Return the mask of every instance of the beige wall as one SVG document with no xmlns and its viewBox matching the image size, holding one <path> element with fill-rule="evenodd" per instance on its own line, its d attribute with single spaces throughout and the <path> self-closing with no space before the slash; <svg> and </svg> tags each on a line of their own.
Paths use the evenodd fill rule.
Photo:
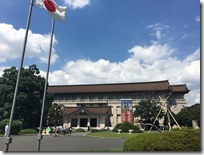
<svg viewBox="0 0 204 155">
<path fill-rule="evenodd" d="M 107 101 L 108 105 L 109 106 L 113 107 L 111 108 L 112 116 L 110 118 L 111 124 L 113 128 L 117 123 L 121 123 L 121 104 L 120 100 L 109 100 Z M 178 99 L 177 105 L 171 107 L 171 110 L 176 114 L 184 107 L 187 105 L 186 101 L 184 100 L 179 101 Z M 104 128 L 105 126 L 105 119 L 108 117 L 104 115 L 99 115 L 94 117 L 97 118 L 97 128 Z M 72 103 L 68 104 L 69 103 L 58 102 L 58 104 L 63 104 L 67 107 L 76 107 L 77 105 L 76 103 Z M 64 124 L 67 124 L 65 125 L 70 126 L 71 118 L 67 117 L 69 116 L 64 116 Z M 133 100 L 133 113 L 135 109 L 134 106 L 138 104 L 141 100 Z M 74 118 L 78 118 L 78 120 L 81 118 L 85 117 L 88 118 L 88 122 L 91 120 L 89 119 L 93 117 L 91 116 L 77 116 Z M 134 123 L 137 123 L 138 119 L 139 118 L 134 118 Z M 79 121 L 78 122 L 79 125 Z"/>
</svg>

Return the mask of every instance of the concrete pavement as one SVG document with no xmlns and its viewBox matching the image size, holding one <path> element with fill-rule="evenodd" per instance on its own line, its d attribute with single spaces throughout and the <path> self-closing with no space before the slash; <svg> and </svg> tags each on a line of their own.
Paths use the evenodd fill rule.
<svg viewBox="0 0 204 155">
<path fill-rule="evenodd" d="M 40 151 L 43 152 L 54 152 L 52 151 L 61 152 L 89 152 L 93 151 L 109 149 L 114 148 L 122 148 L 123 144 L 126 140 L 127 139 L 117 138 L 99 138 L 87 136 L 86 133 L 75 133 L 70 136 L 65 135 L 67 136 L 60 135 L 56 137 L 54 137 L 51 135 L 44 135 L 42 141 L 41 140 Z M 26 135 L 22 136 L 11 136 L 13 139 L 12 143 L 9 146 L 9 151 L 16 152 L 36 152 L 37 148 L 37 135 Z M 0 137 L 0 151 L 4 151 L 5 148 L 4 137 Z"/>
</svg>

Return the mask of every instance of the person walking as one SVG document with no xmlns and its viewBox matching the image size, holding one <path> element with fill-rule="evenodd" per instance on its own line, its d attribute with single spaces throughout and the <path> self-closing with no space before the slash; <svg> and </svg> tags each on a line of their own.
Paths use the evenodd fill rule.
<svg viewBox="0 0 204 155">
<path fill-rule="evenodd" d="M 4 137 L 5 139 L 8 133 L 9 124 L 7 123 L 5 126 L 5 132 Z"/>
<path fill-rule="evenodd" d="M 69 133 L 71 137 L 72 130 L 72 127 L 70 125 L 69 129 Z"/>
</svg>

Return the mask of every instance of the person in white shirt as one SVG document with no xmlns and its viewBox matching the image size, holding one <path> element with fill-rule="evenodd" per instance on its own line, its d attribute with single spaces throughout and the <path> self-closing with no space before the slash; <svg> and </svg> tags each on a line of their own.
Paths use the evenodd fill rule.
<svg viewBox="0 0 204 155">
<path fill-rule="evenodd" d="M 4 137 L 5 139 L 8 133 L 9 124 L 7 123 L 5 127 L 5 132 Z"/>
</svg>

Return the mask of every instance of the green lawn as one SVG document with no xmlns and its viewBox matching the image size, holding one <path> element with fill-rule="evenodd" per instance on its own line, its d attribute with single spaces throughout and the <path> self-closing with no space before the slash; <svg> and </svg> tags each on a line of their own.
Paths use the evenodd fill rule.
<svg viewBox="0 0 204 155">
<path fill-rule="evenodd" d="M 131 133 L 133 134 L 126 133 L 122 133 L 118 134 L 117 132 L 107 131 L 103 131 L 99 132 L 89 133 L 88 136 L 100 137 L 107 138 L 130 138 L 137 135 L 142 134 L 146 134 L 144 133 Z"/>
<path fill-rule="evenodd" d="M 90 133 L 86 136 L 102 137 L 103 138 L 125 138 L 127 139 L 132 137 L 135 136 L 142 134 L 148 134 L 146 133 L 131 133 L 133 134 L 126 133 L 122 133 L 118 134 L 117 132 L 107 131 L 103 131 L 99 132 Z M 91 152 L 123 152 L 123 147 L 119 148 L 113 148 L 107 149 L 95 150 L 91 150 Z"/>
</svg>

